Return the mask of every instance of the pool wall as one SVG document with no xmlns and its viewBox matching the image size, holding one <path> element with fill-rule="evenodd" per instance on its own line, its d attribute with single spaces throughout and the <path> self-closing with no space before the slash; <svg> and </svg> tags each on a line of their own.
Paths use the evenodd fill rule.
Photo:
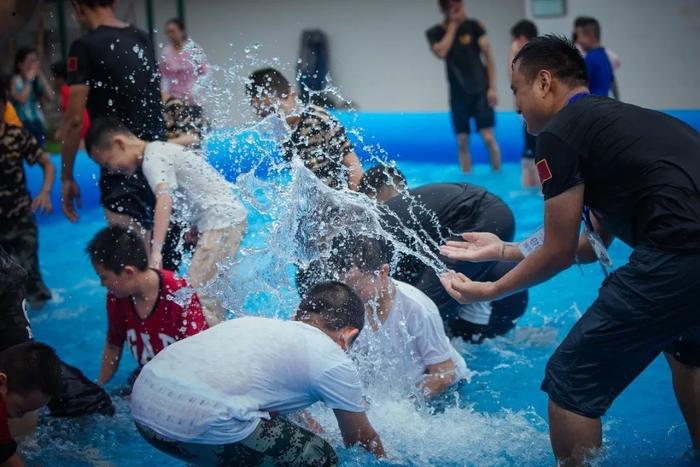
<svg viewBox="0 0 700 467">
<path fill-rule="evenodd" d="M 338 112 L 337 116 L 345 126 L 356 145 L 356 149 L 365 164 L 371 164 L 372 154 L 388 160 L 456 164 L 456 148 L 449 113 L 392 113 Z M 255 165 L 260 146 L 269 146 L 269 142 L 262 142 L 248 134 L 241 134 L 232 139 L 230 131 L 219 131 L 212 135 L 207 146 L 210 162 L 232 182 L 242 172 L 250 171 Z M 523 147 L 523 124 L 521 116 L 513 112 L 497 112 L 496 135 L 500 145 L 504 162 L 519 162 Z M 88 158 L 82 150 L 75 163 L 75 175 L 82 193 L 82 209 L 96 208 L 99 204 L 99 192 L 98 188 L 99 172 L 97 165 Z M 60 206 L 60 157 L 54 154 L 53 161 L 57 169 L 57 179 L 52 192 L 53 214 L 39 217 L 39 222 L 49 222 L 61 219 Z M 700 131 L 700 110 L 667 110 L 666 112 L 686 122 Z M 28 185 L 31 193 L 36 194 L 41 185 L 42 175 L 39 167 L 27 167 Z M 475 137 L 471 144 L 475 163 L 485 163 L 487 159 L 486 149 Z"/>
</svg>

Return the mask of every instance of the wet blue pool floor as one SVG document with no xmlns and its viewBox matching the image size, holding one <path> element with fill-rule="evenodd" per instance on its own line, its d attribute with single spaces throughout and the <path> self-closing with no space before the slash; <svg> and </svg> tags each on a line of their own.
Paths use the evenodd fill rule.
<svg viewBox="0 0 700 467">
<path fill-rule="evenodd" d="M 603 275 L 596 265 L 568 270 L 549 282 L 532 289 L 529 310 L 511 334 L 479 346 L 458 344 L 470 368 L 478 373 L 462 392 L 462 409 L 450 409 L 445 414 L 431 415 L 416 411 L 406 403 L 386 403 L 370 409 L 370 417 L 382 436 L 392 460 L 384 463 L 402 465 L 553 465 L 546 432 L 546 398 L 539 386 L 547 359 L 568 330 L 595 297 Z M 30 313 L 36 338 L 54 346 L 64 360 L 83 369 L 90 378 L 96 379 L 105 337 L 106 322 L 104 306 L 105 295 L 83 251 L 87 241 L 103 224 L 101 211 L 82 212 L 81 221 L 74 225 L 61 221 L 42 225 L 40 230 L 41 262 L 46 282 L 54 292 L 56 299 L 40 311 Z M 605 419 L 605 437 L 607 448 L 600 465 L 683 465 L 682 456 L 690 442 L 673 394 L 669 371 L 663 359 L 657 359 L 618 400 Z M 121 466 L 152 465 L 182 465 L 151 448 L 139 437 L 129 419 L 127 402 L 115 396 L 119 414 L 112 418 L 95 416 L 73 421 L 44 419 L 38 435 L 25 443 L 22 450 L 29 465 L 62 466 L 110 465 Z M 474 175 L 464 177 L 455 165 L 400 163 L 411 187 L 430 182 L 466 181 L 482 185 L 505 199 L 515 212 L 519 239 L 541 225 L 543 202 L 538 192 L 519 189 L 519 166 L 506 164 L 501 174 L 492 174 L 486 167 L 478 166 Z M 341 447 L 337 433 L 330 425 L 329 435 L 344 465 L 365 465 L 372 460 L 356 449 L 348 450 Z M 107 389 L 114 391 L 123 386 L 130 371 L 135 365 L 131 356 L 125 353 L 119 373 Z M 631 250 L 617 241 L 610 250 L 617 266 L 622 265 Z M 252 219 L 251 230 L 259 237 L 264 231 L 262 222 Z M 333 421 L 318 410 L 322 422 Z"/>
</svg>

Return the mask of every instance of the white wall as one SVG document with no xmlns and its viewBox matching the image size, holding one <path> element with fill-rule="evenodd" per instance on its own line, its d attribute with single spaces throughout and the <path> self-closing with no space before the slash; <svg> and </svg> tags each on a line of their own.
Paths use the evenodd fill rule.
<svg viewBox="0 0 700 467">
<path fill-rule="evenodd" d="M 263 61 L 278 57 L 289 78 L 294 76 L 301 31 L 307 28 L 320 28 L 328 34 L 331 60 L 330 68 L 333 79 L 345 97 L 353 100 L 360 109 L 371 111 L 438 111 L 447 109 L 447 85 L 443 63 L 430 53 L 424 31 L 441 19 L 436 0 L 210 0 L 206 2 L 187 0 L 186 5 L 186 22 L 191 36 L 206 50 L 211 62 L 221 65 L 228 64 L 236 67 L 236 73 L 245 76 L 257 66 L 245 58 L 244 48 L 257 42 L 261 44 L 259 54 Z M 513 108 L 506 73 L 506 60 L 509 47 L 509 27 L 524 15 L 524 0 L 468 0 L 470 14 L 483 21 L 489 32 L 498 66 L 498 85 L 503 108 Z M 158 17 L 160 28 L 165 17 Z"/>
<path fill-rule="evenodd" d="M 700 108 L 700 0 L 568 0 L 568 14 L 565 18 L 545 19 L 534 19 L 541 33 L 559 33 L 571 37 L 574 19 L 581 15 L 597 17 L 601 24 L 603 45 L 610 48 L 620 55 L 622 64 L 617 74 L 623 100 L 647 107 L 671 109 Z M 528 5 L 527 14 L 531 13 L 530 0 L 526 0 Z"/>
</svg>

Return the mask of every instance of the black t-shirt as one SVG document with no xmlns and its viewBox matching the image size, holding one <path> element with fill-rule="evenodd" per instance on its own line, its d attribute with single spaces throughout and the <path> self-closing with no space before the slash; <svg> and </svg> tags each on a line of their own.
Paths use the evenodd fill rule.
<svg viewBox="0 0 700 467">
<path fill-rule="evenodd" d="M 503 202 L 482 188 L 474 185 L 454 183 L 442 183 L 425 185 L 409 191 L 409 196 L 400 195 L 388 201 L 384 207 L 386 212 L 382 217 L 383 226 L 413 251 L 421 251 L 419 244 L 416 240 L 416 235 L 424 245 L 428 245 L 430 251 L 437 256 L 439 246 L 456 234 L 468 231 L 483 231 L 489 229 L 485 224 L 484 206 Z M 395 272 L 394 277 L 413 284 L 427 267 L 416 257 L 402 255 Z M 449 263 L 449 268 L 457 265 Z"/>
<path fill-rule="evenodd" d="M 119 119 L 140 138 L 150 141 L 164 139 L 165 129 L 160 92 L 160 77 L 158 68 L 149 39 L 146 33 L 132 26 L 122 28 L 99 26 L 98 28 L 84 35 L 72 43 L 67 64 L 69 84 L 87 84 L 90 88 L 87 107 L 91 119 L 106 116 L 113 116 Z"/>
<path fill-rule="evenodd" d="M 605 97 L 585 96 L 561 110 L 537 137 L 536 161 L 546 200 L 552 198 L 581 183 L 585 183 L 585 202 L 608 231 L 631 246 L 642 244 L 669 251 L 700 251 L 700 133 L 679 120 L 662 113 L 619 102 Z"/>
<path fill-rule="evenodd" d="M 486 32 L 482 24 L 478 21 L 471 19 L 465 19 L 458 28 L 451 48 L 445 60 L 451 96 L 470 95 L 478 95 L 484 93 L 488 87 L 488 77 L 486 68 L 481 58 L 481 51 L 478 41 Z M 447 30 L 445 24 L 438 24 L 428 30 L 426 36 L 431 46 L 443 38 Z"/>
</svg>

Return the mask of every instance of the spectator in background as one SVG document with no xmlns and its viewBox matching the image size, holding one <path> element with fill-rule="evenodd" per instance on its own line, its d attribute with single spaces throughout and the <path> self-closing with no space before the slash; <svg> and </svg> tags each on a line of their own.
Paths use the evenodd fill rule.
<svg viewBox="0 0 700 467">
<path fill-rule="evenodd" d="M 540 187 L 539 179 L 534 162 L 536 143 L 536 136 L 529 133 L 524 125 L 524 136 L 525 144 L 521 159 L 521 183 L 524 188 Z M 532 22 L 528 20 L 521 20 L 511 28 L 511 48 L 508 60 L 507 68 L 510 80 L 512 73 L 512 60 L 524 45 L 538 35 L 538 31 L 536 25 Z"/>
<path fill-rule="evenodd" d="M 36 50 L 29 48 L 20 48 L 15 54 L 15 72 L 10 84 L 10 95 L 11 101 L 23 125 L 38 142 L 42 148 L 46 140 L 45 132 L 45 120 L 40 104 L 44 100 L 51 100 L 55 97 L 53 91 L 41 70 L 41 66 Z"/>
<path fill-rule="evenodd" d="M 203 117 L 201 107 L 197 102 L 194 89 L 197 80 L 207 73 L 207 60 L 204 51 L 191 39 L 187 35 L 183 21 L 179 18 L 172 18 L 165 24 L 165 32 L 168 42 L 164 48 L 159 63 L 161 75 L 161 88 L 164 95 L 163 100 L 167 102 L 168 98 L 177 98 L 185 104 L 191 119 L 201 121 Z"/>
<path fill-rule="evenodd" d="M 57 62 L 50 66 L 54 81 L 55 89 L 59 96 L 59 110 L 64 113 L 65 113 L 68 106 L 69 92 L 69 86 L 67 83 L 67 67 L 65 62 Z M 86 108 L 83 113 L 83 120 L 80 138 L 84 139 L 91 122 Z M 61 133 L 59 128 L 56 133 L 55 137 L 57 141 L 61 141 Z"/>
<path fill-rule="evenodd" d="M 589 17 L 578 17 L 574 23 L 575 30 L 574 34 L 575 40 L 575 44 L 584 57 L 586 62 L 590 93 L 607 97 L 612 90 L 614 98 L 619 99 L 619 92 L 615 83 L 612 61 L 606 49 L 602 47 L 600 39 L 601 35 L 601 30 L 599 22 L 595 18 Z"/>
<path fill-rule="evenodd" d="M 457 136 L 461 169 L 466 173 L 470 173 L 472 168 L 471 156 L 469 148 L 470 119 L 475 119 L 476 127 L 488 149 L 492 170 L 499 170 L 501 161 L 500 149 L 494 135 L 495 116 L 494 107 L 497 103 L 495 63 L 485 29 L 480 22 L 467 17 L 467 12 L 461 0 L 439 0 L 439 6 L 445 18 L 442 23 L 434 26 L 425 33 L 434 54 L 445 61 L 450 91 L 450 104 L 454 129 Z"/>
</svg>

